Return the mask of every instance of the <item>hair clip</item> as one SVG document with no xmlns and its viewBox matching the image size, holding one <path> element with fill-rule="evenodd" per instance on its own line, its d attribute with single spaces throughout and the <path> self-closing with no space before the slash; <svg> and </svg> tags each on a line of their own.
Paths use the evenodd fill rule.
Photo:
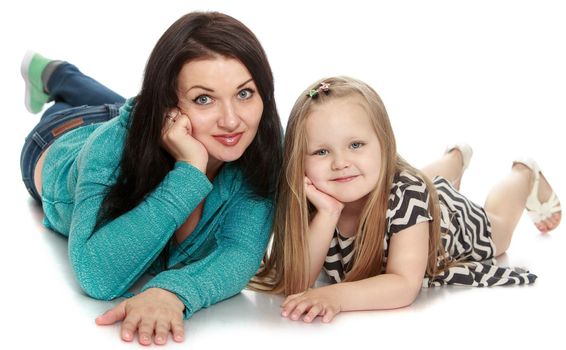
<svg viewBox="0 0 566 350">
<path fill-rule="evenodd" d="M 319 87 L 318 88 L 309 90 L 309 91 L 306 96 L 310 97 L 311 98 L 315 98 L 317 97 L 319 93 L 323 92 L 326 94 L 328 94 L 330 85 L 329 83 L 321 82 Z"/>
</svg>

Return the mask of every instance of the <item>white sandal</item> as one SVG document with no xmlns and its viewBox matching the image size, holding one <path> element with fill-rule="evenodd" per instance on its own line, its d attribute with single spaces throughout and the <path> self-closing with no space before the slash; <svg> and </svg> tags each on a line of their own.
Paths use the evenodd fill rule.
<svg viewBox="0 0 566 350">
<path fill-rule="evenodd" d="M 527 199 L 525 207 L 530 218 L 536 225 L 547 219 L 552 217 L 552 215 L 561 211 L 561 206 L 559 200 L 553 189 L 549 199 L 545 202 L 541 203 L 538 196 L 541 172 L 537 162 L 530 158 L 522 158 L 514 161 L 513 164 L 518 163 L 525 165 L 534 172 L 534 177 L 533 186 Z"/>
<path fill-rule="evenodd" d="M 466 170 L 469 165 L 470 162 L 473 154 L 473 151 L 470 145 L 464 143 L 461 143 L 457 144 L 449 145 L 446 149 L 444 153 L 445 154 L 449 153 L 455 149 L 457 149 L 461 152 L 462 156 L 463 164 L 463 170 Z"/>
<path fill-rule="evenodd" d="M 473 153 L 473 151 L 470 145 L 463 143 L 453 144 L 448 146 L 443 154 L 447 154 L 455 149 L 459 150 L 462 156 L 462 175 L 456 179 L 450 182 L 457 190 L 460 188 L 460 183 L 465 170 L 467 169 L 471 160 Z"/>
</svg>

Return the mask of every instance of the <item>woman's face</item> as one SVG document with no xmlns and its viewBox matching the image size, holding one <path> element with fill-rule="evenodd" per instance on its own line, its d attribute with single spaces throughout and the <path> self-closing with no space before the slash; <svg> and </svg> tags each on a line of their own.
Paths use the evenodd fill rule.
<svg viewBox="0 0 566 350">
<path fill-rule="evenodd" d="M 214 167 L 240 158 L 255 137 L 263 111 L 263 102 L 253 79 L 246 67 L 237 59 L 220 56 L 211 58 L 194 60 L 185 64 L 179 73 L 177 91 L 181 111 L 188 115 L 192 128 L 192 136 L 203 144 L 209 155 L 208 165 Z"/>
</svg>

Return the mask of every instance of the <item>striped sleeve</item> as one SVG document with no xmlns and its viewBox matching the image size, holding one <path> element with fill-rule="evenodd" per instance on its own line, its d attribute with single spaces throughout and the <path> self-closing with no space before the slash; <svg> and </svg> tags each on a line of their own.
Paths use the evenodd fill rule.
<svg viewBox="0 0 566 350">
<path fill-rule="evenodd" d="M 429 193 L 426 184 L 422 179 L 406 172 L 401 172 L 395 176 L 389 198 L 388 204 L 388 208 L 386 216 L 388 228 L 388 235 L 392 235 L 412 226 L 419 223 L 432 220 L 432 216 L 428 213 Z"/>
</svg>

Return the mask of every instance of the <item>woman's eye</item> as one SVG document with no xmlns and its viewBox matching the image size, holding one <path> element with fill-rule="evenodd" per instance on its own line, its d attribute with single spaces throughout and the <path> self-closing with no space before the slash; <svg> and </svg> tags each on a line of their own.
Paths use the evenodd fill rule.
<svg viewBox="0 0 566 350">
<path fill-rule="evenodd" d="M 206 95 L 200 95 L 193 100 L 193 102 L 200 105 L 204 105 L 208 104 L 212 102 L 212 98 L 210 96 Z"/>
<path fill-rule="evenodd" d="M 253 94 L 253 91 L 250 89 L 244 89 L 238 92 L 238 98 L 245 100 L 251 98 Z"/>
</svg>

